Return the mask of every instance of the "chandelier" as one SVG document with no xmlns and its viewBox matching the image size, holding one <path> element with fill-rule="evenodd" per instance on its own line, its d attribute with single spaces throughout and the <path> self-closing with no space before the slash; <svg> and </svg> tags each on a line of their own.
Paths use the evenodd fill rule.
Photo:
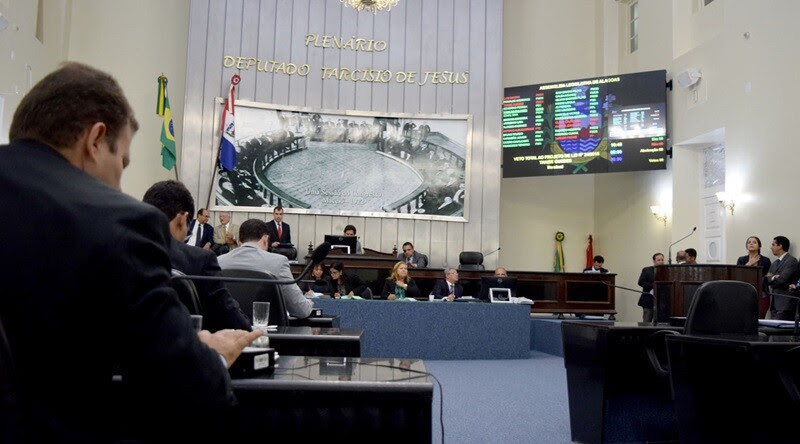
<svg viewBox="0 0 800 444">
<path fill-rule="evenodd" d="M 340 2 L 346 5 L 358 10 L 358 11 L 365 10 L 375 13 L 379 11 L 386 10 L 388 11 L 400 1 L 398 0 L 340 0 Z"/>
</svg>

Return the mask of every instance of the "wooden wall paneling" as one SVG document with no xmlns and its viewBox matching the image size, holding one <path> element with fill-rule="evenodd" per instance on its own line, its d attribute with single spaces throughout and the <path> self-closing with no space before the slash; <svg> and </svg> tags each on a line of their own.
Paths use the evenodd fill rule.
<svg viewBox="0 0 800 444">
<path fill-rule="evenodd" d="M 305 99 L 305 106 L 316 109 L 320 109 L 323 105 L 322 100 L 322 89 L 323 82 L 321 74 L 321 69 L 324 64 L 324 49 L 316 47 L 311 44 L 306 47 L 306 55 L 305 59 L 311 68 L 310 72 L 305 79 L 306 90 Z M 308 34 L 324 35 L 326 18 L 332 2 L 322 2 L 314 1 L 309 7 L 308 28 L 306 32 Z"/>
<path fill-rule="evenodd" d="M 447 261 L 447 245 L 446 241 L 447 237 L 447 223 L 440 221 L 432 221 L 430 224 L 430 246 L 427 253 L 431 264 L 448 265 L 453 265 Z"/>
<path fill-rule="evenodd" d="M 215 120 L 222 106 L 217 104 L 215 99 L 225 95 L 222 89 L 224 84 L 223 78 L 222 55 L 224 51 L 225 38 L 213 38 L 223 35 L 226 19 L 226 3 L 220 2 L 209 2 L 208 27 L 210 37 L 207 40 L 205 61 L 209 66 L 198 66 L 198 70 L 206 72 L 203 92 L 204 98 L 202 105 L 203 123 L 201 130 L 202 134 L 200 145 L 197 147 L 199 152 L 199 161 L 195 168 L 197 182 L 193 184 L 195 188 L 189 188 L 197 198 L 196 206 L 207 206 L 209 201 L 209 189 L 212 179 L 214 165 L 213 160 L 219 144 L 219 121 Z M 237 50 L 239 41 L 237 31 L 235 39 Z M 225 81 L 230 82 L 230 74 Z"/>
<path fill-rule="evenodd" d="M 343 7 L 342 11 L 341 30 L 339 35 L 345 40 L 351 37 L 359 35 L 359 23 L 358 16 L 364 14 L 364 12 L 359 13 L 358 11 L 348 7 Z M 343 110 L 351 110 L 355 109 L 355 82 L 347 80 L 338 80 L 330 79 L 327 81 L 334 84 L 338 83 L 339 91 L 339 96 L 338 109 Z M 345 68 L 351 70 L 356 67 L 356 58 L 357 52 L 350 49 L 343 48 L 334 50 L 340 52 L 340 62 L 338 66 L 339 69 Z"/>
<path fill-rule="evenodd" d="M 369 83 L 371 103 L 369 109 L 373 111 L 384 112 L 388 111 L 388 101 L 389 85 L 394 82 L 394 75 L 387 83 L 381 83 L 377 82 Z M 376 41 L 386 41 L 387 45 L 391 45 L 390 38 L 391 14 L 381 14 L 375 16 L 373 22 L 373 28 L 370 36 Z M 370 69 L 381 70 L 390 69 L 390 61 L 389 56 L 391 48 L 386 48 L 385 50 L 373 52 Z"/>
<path fill-rule="evenodd" d="M 244 0 L 242 11 L 242 28 L 239 56 L 251 58 L 257 58 L 259 39 L 259 22 L 260 2 L 257 0 Z M 237 89 L 238 90 L 237 99 L 241 99 L 254 101 L 256 96 L 256 82 L 259 75 L 256 64 L 248 69 L 238 71 L 241 81 Z M 226 52 L 226 54 L 234 55 L 238 54 L 231 54 Z"/>
<path fill-rule="evenodd" d="M 403 112 L 413 113 L 420 112 L 420 86 L 418 86 L 419 78 L 421 74 L 421 63 L 423 47 L 421 39 L 422 33 L 422 17 L 427 15 L 428 11 L 423 9 L 422 4 L 422 0 L 408 0 L 406 7 L 406 19 L 405 26 L 406 30 L 405 39 L 405 44 L 404 71 L 416 71 L 416 81 L 412 83 L 405 83 L 404 90 Z"/>
<path fill-rule="evenodd" d="M 454 0 L 439 0 L 438 17 L 437 56 L 433 70 L 441 72 L 446 71 L 454 72 L 454 29 L 457 23 L 454 19 Z M 436 99 L 436 103 L 435 112 L 441 114 L 448 113 L 452 113 L 452 101 L 454 86 L 451 84 L 435 85 Z M 459 91 L 464 90 L 464 87 L 459 85 Z"/>
<path fill-rule="evenodd" d="M 371 105 L 372 89 L 370 82 L 358 81 L 360 82 L 353 82 L 355 95 L 354 100 L 354 109 L 364 111 L 372 111 Z M 358 38 L 369 39 L 373 38 L 374 24 L 374 14 L 362 12 L 358 14 L 356 34 L 352 34 Z M 350 69 L 367 69 L 372 67 L 373 63 L 373 53 L 368 51 L 353 51 L 355 56 L 355 62 Z"/>
<path fill-rule="evenodd" d="M 402 242 L 398 243 L 399 235 L 398 237 L 399 227 L 399 220 L 397 219 L 381 218 L 381 242 L 379 251 L 386 252 L 391 252 L 395 246 L 400 251 Z"/>
<path fill-rule="evenodd" d="M 290 49 L 289 57 L 286 59 L 286 63 L 292 63 L 299 66 L 307 62 L 306 54 L 305 37 L 308 33 L 309 17 L 311 15 L 309 0 L 294 0 L 292 3 L 293 8 L 290 40 L 287 45 Z M 289 95 L 288 104 L 295 106 L 306 106 L 306 87 L 307 77 L 295 74 L 288 76 L 289 81 L 288 91 Z"/>
<path fill-rule="evenodd" d="M 262 60 L 264 64 L 276 60 L 275 56 L 276 36 L 276 29 L 274 25 L 276 18 L 277 5 L 275 1 L 262 1 L 260 5 L 258 34 L 257 57 Z M 261 72 L 257 74 L 255 100 L 264 103 L 274 103 L 273 94 L 273 84 L 275 75 L 267 72 Z M 268 69 L 264 68 L 262 64 L 262 69 Z"/>
<path fill-rule="evenodd" d="M 357 224 L 358 234 L 360 236 L 363 248 L 368 248 L 384 252 L 390 252 L 391 249 L 386 250 L 385 247 L 382 243 L 382 218 L 369 218 L 364 218 L 364 224 L 360 228 Z"/>
<path fill-rule="evenodd" d="M 277 0 L 276 14 L 275 18 L 274 25 L 276 31 L 275 60 L 281 62 L 287 62 L 291 60 L 291 45 L 293 18 L 293 2 L 290 0 Z M 273 93 L 272 102 L 280 104 L 289 104 L 289 94 L 290 76 L 280 73 L 273 73 Z"/>
<path fill-rule="evenodd" d="M 194 0 L 190 5 L 189 30 L 187 54 L 187 62 L 183 120 L 183 130 L 180 155 L 178 162 L 180 177 L 195 198 L 199 195 L 198 178 L 199 173 L 200 153 L 199 149 L 202 145 L 202 131 L 205 120 L 203 115 L 204 89 L 206 65 L 206 41 L 208 37 L 208 0 Z"/>
<path fill-rule="evenodd" d="M 470 222 L 465 228 L 463 246 L 463 250 L 480 251 L 481 240 L 484 229 L 482 221 L 483 197 L 483 178 L 484 168 L 482 164 L 484 145 L 484 115 L 486 102 L 485 91 L 486 71 L 491 68 L 486 66 L 486 29 L 485 16 L 487 12 L 486 3 L 481 0 L 472 0 L 470 4 L 470 72 L 469 105 L 470 112 L 473 116 L 472 129 L 472 149 L 471 153 L 469 195 L 470 201 L 468 218 Z M 496 67 L 492 67 L 492 71 L 498 71 L 497 76 L 501 75 L 501 71 Z M 495 186 L 499 200 L 499 181 Z"/>
<path fill-rule="evenodd" d="M 485 94 L 483 155 L 481 220 L 483 226 L 492 227 L 499 227 L 499 186 L 501 179 L 501 107 L 503 91 L 502 78 L 502 70 L 494 68 L 502 65 L 502 51 L 486 51 L 485 86 Z M 486 38 L 485 42 L 487 48 L 502 48 L 502 3 L 495 7 L 489 8 L 486 12 Z M 481 242 L 478 246 L 486 249 L 494 249 L 499 242 L 499 229 L 493 230 L 482 230 Z M 497 255 L 492 255 L 488 259 L 490 265 L 494 265 Z"/>
<path fill-rule="evenodd" d="M 406 71 L 405 61 L 406 49 L 406 41 L 405 37 L 407 33 L 405 19 L 407 12 L 407 2 L 400 2 L 393 10 L 389 18 L 389 30 L 387 44 L 388 68 L 393 72 L 393 78 L 388 85 L 387 104 L 387 110 L 391 112 L 401 112 L 405 110 L 404 103 L 405 85 L 396 82 L 396 76 L 399 71 Z"/>
<path fill-rule="evenodd" d="M 342 36 L 342 19 L 345 8 L 336 2 L 327 1 L 326 6 L 324 35 Z M 339 82 L 334 79 L 323 79 L 321 83 L 322 87 L 322 109 L 338 109 L 339 103 Z M 324 67 L 329 68 L 337 68 L 341 66 L 340 59 L 342 51 L 337 49 L 326 48 L 321 50 L 323 51 L 323 65 L 317 69 Z M 320 70 L 317 74 L 321 74 Z"/>
</svg>

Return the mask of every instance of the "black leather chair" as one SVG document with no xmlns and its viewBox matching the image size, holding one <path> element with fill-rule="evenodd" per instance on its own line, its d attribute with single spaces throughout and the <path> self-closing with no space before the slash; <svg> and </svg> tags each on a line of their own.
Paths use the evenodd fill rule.
<svg viewBox="0 0 800 444">
<path fill-rule="evenodd" d="M 270 325 L 285 326 L 289 325 L 288 315 L 279 285 L 273 284 L 266 282 L 244 282 L 226 281 L 225 284 L 233 298 L 238 302 L 244 314 L 252 321 L 252 310 L 253 302 L 258 301 L 270 302 L 270 310 L 269 321 Z M 221 275 L 225 277 L 275 280 L 276 278 L 269 273 L 251 270 L 239 269 L 223 269 Z"/>
<path fill-rule="evenodd" d="M 0 322 L 0 442 L 23 442 L 23 425 L 22 414 L 18 392 L 16 386 L 15 373 L 11 347 L 9 343 L 1 319 Z"/>
<path fill-rule="evenodd" d="M 483 255 L 481 252 L 471 251 L 465 251 L 460 253 L 459 258 L 459 270 L 485 270 L 485 267 L 483 265 Z"/>
<path fill-rule="evenodd" d="M 758 295 L 756 289 L 750 284 L 738 281 L 719 280 L 703 283 L 698 289 L 691 302 L 688 310 L 683 335 L 711 336 L 746 339 L 751 338 L 755 339 L 759 337 L 758 326 Z M 656 373 L 660 376 L 665 378 L 669 376 L 669 368 L 662 363 L 662 359 L 666 354 L 665 335 L 680 334 L 671 330 L 661 330 L 654 333 L 647 339 L 646 348 L 647 354 Z"/>
<path fill-rule="evenodd" d="M 181 276 L 185 276 L 185 274 L 177 270 L 173 269 L 171 278 L 169 284 L 177 293 L 180 300 L 191 314 L 196 315 L 202 315 L 202 307 L 197 289 L 191 280 L 177 278 Z"/>
</svg>

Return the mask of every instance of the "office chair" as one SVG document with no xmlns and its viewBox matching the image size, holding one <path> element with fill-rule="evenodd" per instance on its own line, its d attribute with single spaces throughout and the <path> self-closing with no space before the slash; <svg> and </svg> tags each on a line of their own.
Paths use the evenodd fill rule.
<svg viewBox="0 0 800 444">
<path fill-rule="evenodd" d="M 169 284 L 178 294 L 179 299 L 191 314 L 196 315 L 202 315 L 202 307 L 197 289 L 192 281 L 187 279 L 177 279 L 174 277 L 185 276 L 185 274 L 173 268 L 172 273 L 173 278 L 170 279 Z"/>
<path fill-rule="evenodd" d="M 252 307 L 254 301 L 259 301 L 270 302 L 270 310 L 269 321 L 270 325 L 285 326 L 289 326 L 288 314 L 285 305 L 281 290 L 279 285 L 266 282 L 226 282 L 225 284 L 233 298 L 238 302 L 244 314 L 252 321 Z M 246 278 L 263 279 L 276 280 L 274 276 L 268 273 L 259 271 L 242 269 L 222 269 L 221 276 L 225 277 Z"/>
<path fill-rule="evenodd" d="M 750 284 L 738 281 L 719 280 L 703 283 L 698 289 L 689 307 L 683 335 L 739 337 L 744 338 L 758 336 L 758 295 L 756 289 Z M 656 374 L 665 378 L 669 375 L 669 368 L 660 361 L 659 356 L 665 356 L 665 335 L 680 334 L 671 330 L 659 330 L 649 337 L 646 342 L 646 352 Z"/>
<path fill-rule="evenodd" d="M 465 251 L 460 253 L 459 258 L 459 270 L 485 270 L 485 267 L 481 264 L 483 264 L 483 255 L 481 252 L 471 251 Z"/>
<path fill-rule="evenodd" d="M 22 410 L 16 386 L 15 372 L 12 351 L 9 343 L 1 319 L 0 322 L 0 442 L 23 442 L 24 435 L 23 430 Z"/>
</svg>

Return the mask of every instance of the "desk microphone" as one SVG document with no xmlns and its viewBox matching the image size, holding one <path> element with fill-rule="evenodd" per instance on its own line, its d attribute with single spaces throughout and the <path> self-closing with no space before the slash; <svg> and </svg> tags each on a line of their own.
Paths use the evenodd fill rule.
<svg viewBox="0 0 800 444">
<path fill-rule="evenodd" d="M 213 281 L 236 282 L 242 282 L 265 283 L 280 285 L 285 285 L 296 284 L 304 279 L 314 266 L 324 261 L 331 249 L 331 243 L 324 242 L 315 248 L 311 255 L 311 260 L 297 278 L 290 280 L 269 279 L 247 278 L 216 276 L 179 275 L 173 276 L 172 279 L 182 279 L 196 281 Z"/>
<path fill-rule="evenodd" d="M 692 235 L 696 231 L 697 227 L 695 226 L 690 233 L 677 241 L 670 244 L 668 254 L 668 264 L 672 264 L 672 255 L 671 251 L 672 246 L 673 246 L 678 243 Z"/>
<path fill-rule="evenodd" d="M 484 254 L 483 253 L 484 258 L 487 257 L 487 256 L 495 253 L 501 249 L 501 247 L 498 247 L 498 248 L 488 253 Z"/>
<path fill-rule="evenodd" d="M 658 317 L 658 306 L 655 294 L 653 293 L 648 293 L 640 289 L 638 290 L 622 286 L 615 285 L 604 281 L 599 281 L 607 286 L 615 288 L 618 288 L 640 294 L 640 295 L 644 293 L 650 294 L 653 298 L 653 316 L 652 325 L 657 327 Z"/>
</svg>

